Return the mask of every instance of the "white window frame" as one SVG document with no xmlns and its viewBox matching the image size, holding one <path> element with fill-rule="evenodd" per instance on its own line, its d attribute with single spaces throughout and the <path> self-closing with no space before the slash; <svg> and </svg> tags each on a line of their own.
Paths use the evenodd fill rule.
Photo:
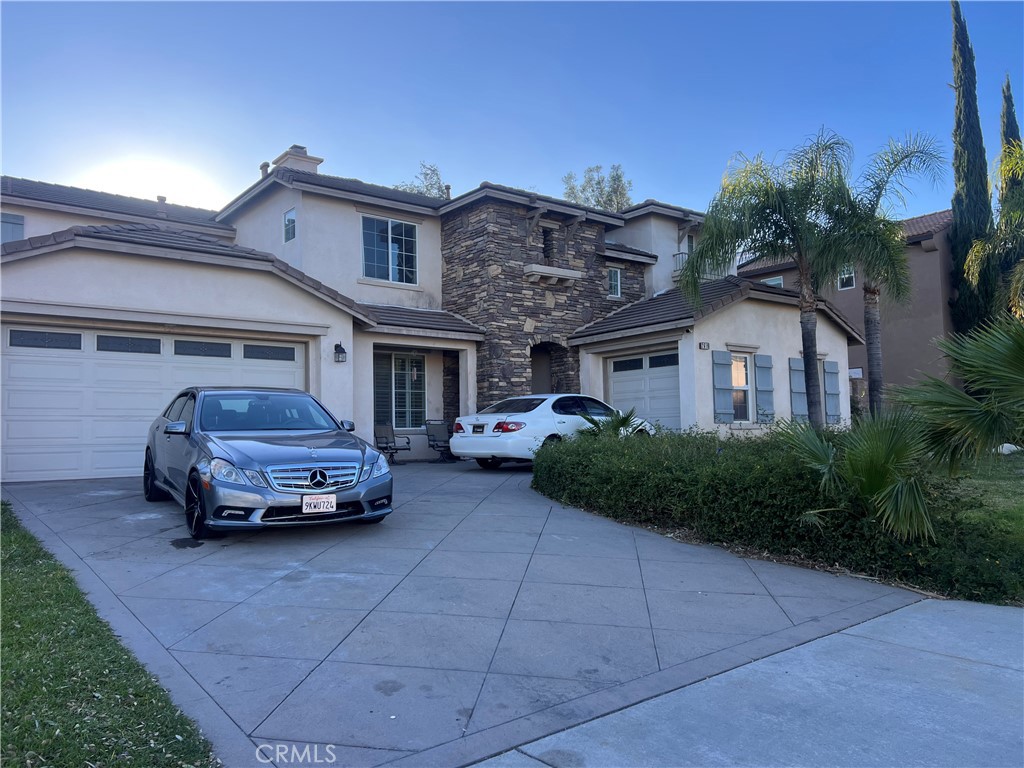
<svg viewBox="0 0 1024 768">
<path fill-rule="evenodd" d="M 618 267 L 608 267 L 608 296 L 612 298 L 621 298 L 622 294 L 621 281 L 622 269 Z"/>
<path fill-rule="evenodd" d="M 292 208 L 283 214 L 283 242 L 287 243 L 295 239 L 297 231 L 297 224 L 296 209 Z"/>
<path fill-rule="evenodd" d="M 837 289 L 841 291 L 856 288 L 855 274 L 852 266 L 847 266 L 842 269 L 837 279 Z"/>
<path fill-rule="evenodd" d="M 747 410 L 745 418 L 736 418 L 734 398 L 734 404 L 733 423 L 745 424 L 753 423 L 752 414 L 756 414 L 755 388 L 751 386 L 753 374 L 753 358 L 751 354 L 742 352 L 730 351 L 732 358 L 732 385 L 733 392 L 742 391 L 747 392 L 746 401 Z M 735 379 L 736 371 L 736 364 L 741 361 L 744 365 L 746 383 L 738 386 Z"/>
<path fill-rule="evenodd" d="M 388 373 L 388 405 L 390 421 L 393 428 L 399 430 L 422 429 L 425 425 L 427 414 L 427 362 L 425 353 L 381 352 L 377 351 L 375 357 L 383 355 L 389 358 Z M 406 387 L 402 389 L 409 398 L 420 393 L 423 399 L 422 418 L 419 424 L 414 423 L 420 409 L 409 406 L 402 410 L 404 418 L 399 419 L 396 404 L 396 395 L 399 389 L 396 385 L 396 363 L 399 359 L 405 362 L 407 371 L 411 371 Z M 375 383 L 374 395 L 375 411 L 376 409 L 377 391 Z M 422 370 L 422 381 L 418 381 L 418 370 Z"/>
<path fill-rule="evenodd" d="M 784 277 L 780 275 L 762 279 L 761 278 L 760 282 L 767 285 L 780 288 L 784 288 Z"/>
<path fill-rule="evenodd" d="M 362 272 L 363 279 L 377 280 L 394 283 L 398 285 L 418 285 L 419 243 L 419 226 L 412 222 L 395 219 L 389 217 L 364 214 L 361 218 Z M 386 221 L 388 225 L 388 235 L 390 248 L 388 253 L 387 278 L 367 274 L 366 241 L 367 232 L 365 225 L 366 220 Z M 395 244 L 392 239 L 395 225 L 413 227 L 413 235 L 411 239 L 414 244 L 415 251 L 412 255 L 414 266 L 399 268 L 396 257 L 397 253 L 394 248 Z M 410 281 L 396 279 L 400 269 L 411 273 L 414 279 Z"/>
</svg>

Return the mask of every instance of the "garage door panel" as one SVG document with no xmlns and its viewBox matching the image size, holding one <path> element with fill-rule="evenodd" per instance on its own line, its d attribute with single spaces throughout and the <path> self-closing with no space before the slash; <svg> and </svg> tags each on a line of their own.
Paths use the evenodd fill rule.
<svg viewBox="0 0 1024 768">
<path fill-rule="evenodd" d="M 624 411 L 634 409 L 639 417 L 671 429 L 681 429 L 681 410 L 679 398 L 679 365 L 664 365 L 666 352 L 659 352 L 637 358 L 630 358 L 631 365 L 636 367 L 638 358 L 643 360 L 642 368 L 635 367 L 631 370 L 616 370 L 613 361 L 608 366 L 609 399 L 614 408 Z M 650 368 L 651 357 L 658 357 L 656 367 Z"/>
<path fill-rule="evenodd" d="M 50 479 L 81 476 L 83 468 L 83 456 L 79 450 L 73 448 L 55 449 L 40 448 L 9 454 L 5 448 L 3 474 L 5 480 L 15 477 L 19 480 Z"/>
<path fill-rule="evenodd" d="M 98 449 L 93 452 L 93 461 L 92 468 L 97 476 L 130 476 L 136 474 L 141 474 L 142 458 L 144 454 L 144 442 L 130 449 L 122 447 L 107 450 Z"/>
<path fill-rule="evenodd" d="M 89 394 L 93 411 L 103 414 L 108 417 L 116 417 L 120 414 L 143 413 L 150 413 L 153 419 L 157 415 L 153 410 L 154 396 L 150 393 L 144 393 L 137 390 L 123 389 L 95 391 Z M 162 400 L 156 407 L 158 411 L 168 403 Z"/>
<path fill-rule="evenodd" d="M 156 412 L 146 416 L 141 416 L 134 418 L 114 421 L 102 419 L 92 421 L 91 436 L 98 440 L 119 440 L 138 439 L 139 435 L 143 435 L 143 444 L 146 432 L 156 417 Z"/>
<path fill-rule="evenodd" d="M 80 412 L 85 398 L 81 390 L 77 388 L 73 390 L 54 387 L 37 387 L 29 389 L 18 387 L 8 387 L 5 382 L 4 393 L 4 412 L 13 416 L 22 413 L 30 413 L 35 414 L 48 412 L 57 413 L 68 413 L 72 414 Z"/>
<path fill-rule="evenodd" d="M 19 417 L 11 415 L 4 418 L 4 441 L 41 440 L 48 440 L 58 442 L 80 441 L 84 434 L 83 425 L 79 421 L 66 418 L 45 418 Z"/>
<path fill-rule="evenodd" d="M 157 362 L 132 364 L 126 363 L 115 363 L 105 360 L 99 365 L 95 371 L 92 383 L 98 386 L 123 386 L 129 383 L 147 385 L 160 378 L 168 364 L 165 360 L 159 358 Z"/>
<path fill-rule="evenodd" d="M 62 361 L 54 358 L 37 358 L 31 357 L 26 359 L 11 359 L 7 367 L 7 376 L 4 383 L 19 384 L 51 384 L 77 382 L 82 379 L 85 362 Z M 17 348 L 6 351 L 8 356 L 17 353 Z"/>
<path fill-rule="evenodd" d="M 232 358 L 193 357 L 173 354 L 176 335 L 159 336 L 161 353 L 97 351 L 96 331 L 74 329 L 82 338 L 81 349 L 57 349 L 9 346 L 9 329 L 4 325 L 2 366 L 3 438 L 0 472 L 6 482 L 34 480 L 132 476 L 140 474 L 147 428 L 181 388 L 194 385 L 305 387 L 305 345 L 278 341 L 275 345 L 295 348 L 293 361 L 244 359 L 242 339 L 210 339 L 211 344 L 230 345 Z"/>
</svg>

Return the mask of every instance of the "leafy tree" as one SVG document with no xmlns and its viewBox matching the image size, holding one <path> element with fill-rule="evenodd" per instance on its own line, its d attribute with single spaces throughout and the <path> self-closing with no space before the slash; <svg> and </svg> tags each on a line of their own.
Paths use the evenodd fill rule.
<svg viewBox="0 0 1024 768">
<path fill-rule="evenodd" d="M 1006 210 L 1008 205 L 1015 209 L 1024 209 L 1024 181 L 1019 174 L 1007 173 L 1005 167 L 1008 161 L 1006 156 L 1013 148 L 1021 144 L 1021 134 L 1015 111 L 1009 76 L 1008 74 L 1002 90 L 1003 98 L 1001 117 L 1001 165 L 1004 169 L 1000 182 L 999 203 L 1001 209 Z M 1011 167 L 1013 161 L 1009 160 Z"/>
<path fill-rule="evenodd" d="M 980 276 L 975 289 L 965 275 L 965 263 L 972 243 L 989 235 L 993 221 L 987 171 L 987 164 L 977 104 L 974 55 L 959 2 L 951 0 L 953 21 L 953 53 L 954 87 L 956 94 L 955 119 L 953 134 L 955 190 L 952 202 L 952 220 L 950 238 L 953 263 L 952 282 L 955 298 L 951 299 L 952 321 L 955 330 L 962 333 L 968 331 L 988 316 L 992 307 L 997 279 L 994 265 L 988 264 Z"/>
<path fill-rule="evenodd" d="M 963 387 L 929 376 L 914 386 L 901 388 L 898 393 L 902 401 L 912 406 L 925 427 L 925 437 L 932 454 L 955 471 L 961 462 L 990 454 L 993 449 L 1006 442 L 1021 445 L 1024 441 L 1024 322 L 1005 313 L 994 321 L 982 324 L 968 334 L 956 334 L 937 343 L 949 360 L 951 377 L 963 381 Z"/>
<path fill-rule="evenodd" d="M 420 194 L 441 199 L 446 199 L 450 197 L 450 187 L 444 183 L 437 165 L 420 161 L 420 171 L 413 181 L 396 184 L 393 189 Z"/>
<path fill-rule="evenodd" d="M 1017 317 L 1024 320 L 1024 154 L 1008 76 L 1003 88 L 1003 107 L 1001 117 L 1001 149 L 998 174 L 999 182 L 999 217 L 994 230 L 989 237 L 974 242 L 965 265 L 965 274 L 972 285 L 978 285 L 989 272 L 997 272 L 999 276 L 995 307 L 1006 307 Z"/>
<path fill-rule="evenodd" d="M 599 209 L 619 212 L 632 205 L 630 194 L 633 185 L 632 181 L 625 179 L 621 165 L 613 164 L 607 177 L 603 173 L 603 166 L 597 165 L 585 169 L 582 183 L 577 183 L 576 173 L 570 172 L 563 177 L 564 193 L 565 199 L 576 204 Z"/>
<path fill-rule="evenodd" d="M 1002 180 L 1003 202 L 996 227 L 988 237 L 974 242 L 965 265 L 966 278 L 973 284 L 977 284 L 988 271 L 998 269 L 1002 279 L 997 291 L 997 306 L 1004 306 L 1019 320 L 1024 321 L 1024 188 L 1011 186 L 1006 182 L 1024 180 L 1024 149 L 1019 141 L 1003 147 L 999 171 Z"/>
<path fill-rule="evenodd" d="M 848 203 L 848 211 L 842 216 L 848 223 L 845 228 L 848 235 L 851 260 L 861 268 L 863 286 L 865 341 L 867 354 L 869 411 L 875 415 L 880 414 L 882 406 L 883 378 L 883 361 L 881 339 L 880 295 L 883 288 L 893 300 L 902 301 L 908 298 L 911 286 L 902 224 L 888 216 L 888 202 L 903 205 L 908 178 L 924 174 L 934 181 L 938 181 L 944 159 L 934 139 L 921 135 L 912 135 L 902 141 L 890 140 L 888 146 L 873 156 Z"/>
<path fill-rule="evenodd" d="M 697 304 L 700 300 L 700 286 L 706 276 L 725 272 L 741 252 L 770 264 L 794 261 L 799 275 L 799 302 L 802 352 L 810 423 L 819 430 L 823 425 L 817 354 L 816 331 L 818 301 L 816 293 L 821 285 L 834 280 L 849 261 L 849 242 L 834 214 L 851 198 L 846 182 L 851 156 L 850 144 L 835 134 L 823 131 L 790 153 L 781 164 L 770 163 L 761 154 L 751 158 L 739 155 L 737 165 L 729 170 L 706 213 L 703 228 L 695 249 L 684 264 L 679 277 L 680 288 Z"/>
</svg>

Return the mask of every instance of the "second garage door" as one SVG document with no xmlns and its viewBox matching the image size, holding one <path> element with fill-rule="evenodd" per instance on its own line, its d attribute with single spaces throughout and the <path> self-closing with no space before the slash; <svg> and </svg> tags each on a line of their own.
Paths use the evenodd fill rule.
<svg viewBox="0 0 1024 768">
<path fill-rule="evenodd" d="M 615 359 L 608 362 L 609 399 L 612 406 L 624 412 L 634 407 L 638 416 L 669 429 L 681 430 L 679 359 L 677 352 L 660 352 Z"/>
<path fill-rule="evenodd" d="M 306 388 L 306 345 L 302 343 L 139 333 L 72 328 L 13 326 L 3 327 L 3 371 L 2 476 L 5 481 L 139 476 L 147 427 L 178 390 L 191 385 L 264 386 Z"/>
</svg>

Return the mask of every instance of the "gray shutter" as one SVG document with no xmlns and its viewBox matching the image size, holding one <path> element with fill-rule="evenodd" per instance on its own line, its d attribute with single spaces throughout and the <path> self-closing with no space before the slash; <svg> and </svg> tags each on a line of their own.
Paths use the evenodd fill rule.
<svg viewBox="0 0 1024 768">
<path fill-rule="evenodd" d="M 756 422 L 761 423 L 771 423 L 775 416 L 772 365 L 772 357 L 768 355 L 754 354 L 754 377 L 756 394 L 754 404 L 756 408 Z"/>
<path fill-rule="evenodd" d="M 733 390 L 732 383 L 732 357 L 729 351 L 714 350 L 712 354 L 715 416 L 715 423 L 727 424 L 734 422 Z"/>
<path fill-rule="evenodd" d="M 808 421 L 809 417 L 806 388 L 804 373 L 804 366 L 802 358 L 789 358 L 790 385 L 792 421 Z"/>
<path fill-rule="evenodd" d="M 840 400 L 839 365 L 837 361 L 825 360 L 823 364 L 824 372 L 824 383 L 825 401 L 824 406 L 827 424 L 839 424 L 841 419 Z"/>
</svg>

